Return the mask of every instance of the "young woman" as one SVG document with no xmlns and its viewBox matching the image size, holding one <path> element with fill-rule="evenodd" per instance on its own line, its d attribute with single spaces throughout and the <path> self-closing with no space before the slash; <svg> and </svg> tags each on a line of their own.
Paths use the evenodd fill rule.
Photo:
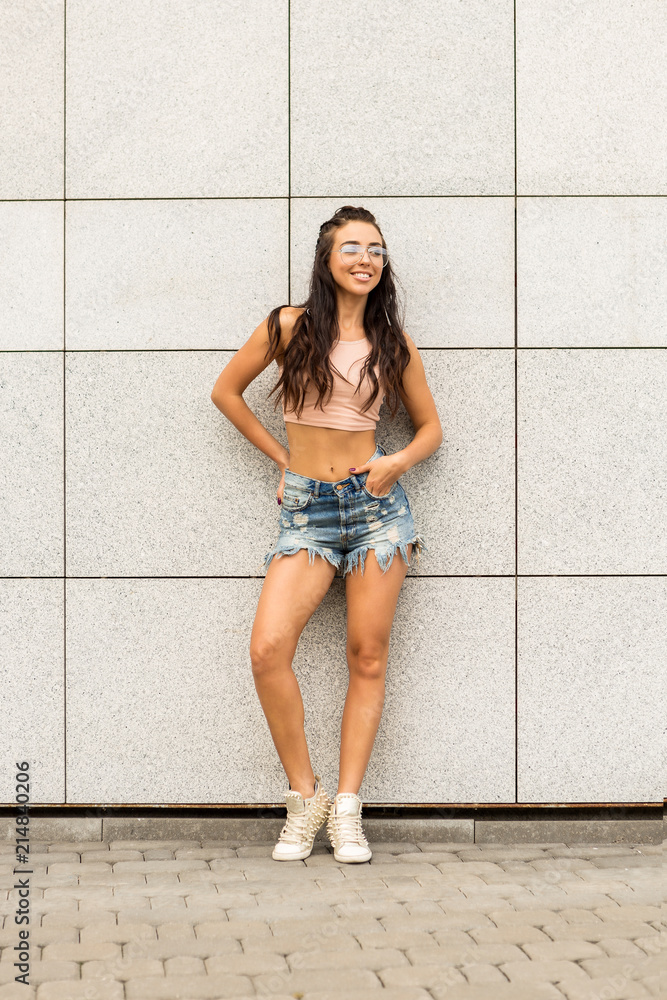
<svg viewBox="0 0 667 1000">
<path fill-rule="evenodd" d="M 401 327 L 391 264 L 383 236 L 371 212 L 346 205 L 320 227 L 307 302 L 298 307 L 276 307 L 236 352 L 216 382 L 210 398 L 248 440 L 274 461 L 282 474 L 276 491 L 281 521 L 277 541 L 264 560 L 267 569 L 251 635 L 250 652 L 255 686 L 291 790 L 286 793 L 287 819 L 271 857 L 278 861 L 309 857 L 316 833 L 325 821 L 336 862 L 364 862 L 372 855 L 362 829 L 359 791 L 382 715 L 389 640 L 399 592 L 413 556 L 427 547 L 415 529 L 409 503 L 398 477 L 436 451 L 442 440 L 441 425 L 418 350 Z M 326 594 L 338 567 L 345 578 L 349 682 L 342 721 L 338 790 L 332 803 L 311 766 L 304 730 L 304 706 L 291 664 L 302 630 Z M 264 428 L 242 398 L 245 388 L 275 359 L 281 376 L 269 395 L 277 391 L 276 405 L 282 400 L 289 451 Z M 411 443 L 391 455 L 375 444 L 375 429 L 383 396 L 393 419 L 402 400 L 416 431 Z"/>
</svg>

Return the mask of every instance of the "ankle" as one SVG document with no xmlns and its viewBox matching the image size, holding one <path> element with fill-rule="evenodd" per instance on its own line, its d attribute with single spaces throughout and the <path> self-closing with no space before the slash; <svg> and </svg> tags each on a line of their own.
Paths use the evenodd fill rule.
<svg viewBox="0 0 667 1000">
<path fill-rule="evenodd" d="M 300 793 L 304 799 L 309 799 L 313 797 L 315 793 L 315 782 L 313 778 L 312 784 L 308 784 L 307 782 L 297 782 L 294 784 L 290 784 L 290 788 L 292 791 L 296 791 Z"/>
</svg>

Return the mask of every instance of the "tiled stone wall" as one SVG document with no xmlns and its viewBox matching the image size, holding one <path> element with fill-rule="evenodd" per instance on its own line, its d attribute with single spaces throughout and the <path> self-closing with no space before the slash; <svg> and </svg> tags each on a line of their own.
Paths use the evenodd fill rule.
<svg viewBox="0 0 667 1000">
<path fill-rule="evenodd" d="M 407 301 L 407 327 L 421 351 L 445 432 L 441 449 L 402 479 L 429 551 L 403 585 L 392 638 L 384 715 L 361 795 L 368 803 L 618 803 L 662 800 L 667 601 L 667 333 L 665 12 L 662 0 L 592 4 L 579 0 L 448 0 L 372 5 L 276 0 L 201 2 L 15 0 L 3 15 L 3 141 L 0 173 L 2 454 L 0 803 L 13 802 L 14 760 L 31 761 L 33 803 L 280 803 L 287 787 L 252 681 L 247 644 L 262 577 L 261 562 L 277 531 L 277 469 L 224 419 L 209 396 L 225 363 L 276 303 L 304 301 L 318 225 L 343 203 L 363 204 L 377 214 Z M 336 786 L 339 729 L 346 686 L 344 585 L 338 577 L 304 633 L 294 662 L 304 696 L 311 757 L 330 790 Z M 265 397 L 277 374 L 273 365 L 247 390 L 247 401 L 272 433 L 285 442 L 283 422 Z M 383 410 L 377 438 L 389 451 L 404 447 L 412 432 L 405 412 L 393 425 Z"/>
</svg>

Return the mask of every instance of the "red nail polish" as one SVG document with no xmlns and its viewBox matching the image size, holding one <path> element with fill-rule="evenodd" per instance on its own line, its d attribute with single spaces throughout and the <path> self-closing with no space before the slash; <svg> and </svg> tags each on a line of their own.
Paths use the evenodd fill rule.
<svg viewBox="0 0 667 1000">
<path fill-rule="evenodd" d="M 355 468 L 357 467 L 353 467 L 348 469 L 350 470 L 348 471 L 355 471 Z"/>
<path fill-rule="evenodd" d="M 278 497 L 277 502 L 280 506 L 282 502 Z"/>
</svg>

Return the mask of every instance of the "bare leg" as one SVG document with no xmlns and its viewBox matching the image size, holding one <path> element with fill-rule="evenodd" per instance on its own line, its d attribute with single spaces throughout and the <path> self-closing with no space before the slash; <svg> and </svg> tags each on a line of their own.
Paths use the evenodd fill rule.
<svg viewBox="0 0 667 1000">
<path fill-rule="evenodd" d="M 298 682 L 291 665 L 301 632 L 325 595 L 335 574 L 335 567 L 318 554 L 311 566 L 308 562 L 308 552 L 304 549 L 292 555 L 273 558 L 267 570 L 252 630 L 250 648 L 254 682 L 275 746 L 292 788 L 308 799 L 314 792 L 314 772 L 310 761 L 304 730 L 304 706 Z"/>
<path fill-rule="evenodd" d="M 372 751 L 384 704 L 386 671 L 390 636 L 399 593 L 408 569 L 398 550 L 387 573 L 382 573 L 372 549 L 367 552 L 363 577 L 358 571 L 346 575 L 347 622 L 347 656 L 350 676 L 342 721 L 338 792 L 353 792 L 358 794 Z M 413 549 L 411 544 L 408 549 L 409 558 Z"/>
</svg>

